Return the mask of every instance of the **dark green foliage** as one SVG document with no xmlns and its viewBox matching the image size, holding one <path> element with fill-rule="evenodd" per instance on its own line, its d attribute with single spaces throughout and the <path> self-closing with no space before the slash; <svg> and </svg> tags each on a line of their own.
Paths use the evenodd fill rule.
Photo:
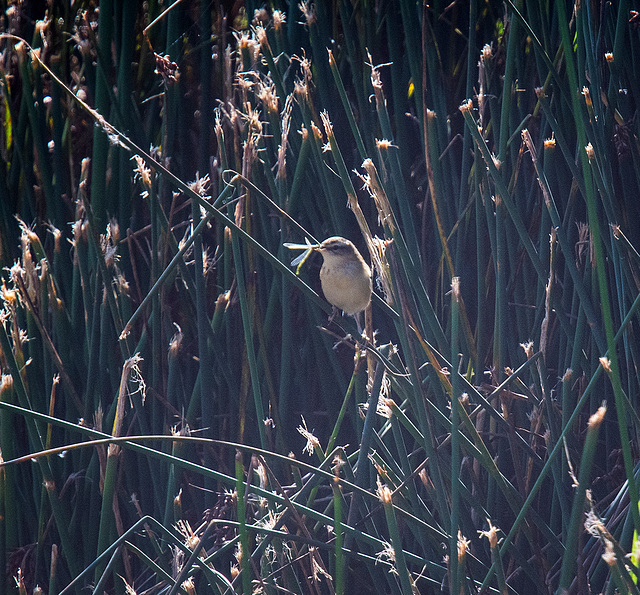
<svg viewBox="0 0 640 595">
<path fill-rule="evenodd" d="M 640 523 L 637 480 L 640 375 L 638 342 L 640 145 L 638 141 L 639 17 L 628 4 L 515 2 L 421 3 L 400 1 L 311 3 L 177 3 L 105 1 L 96 4 L 26 2 L 5 8 L 0 115 L 0 264 L 3 268 L 0 348 L 0 568 L 6 568 L 0 592 L 96 588 L 95 592 L 187 591 L 293 593 L 574 593 L 638 592 L 631 551 Z M 316 255 L 295 272 L 283 243 L 321 240 L 335 234 L 351 238 L 374 265 L 379 280 L 364 343 L 348 316 L 326 322 L 331 307 L 321 298 Z"/>
</svg>

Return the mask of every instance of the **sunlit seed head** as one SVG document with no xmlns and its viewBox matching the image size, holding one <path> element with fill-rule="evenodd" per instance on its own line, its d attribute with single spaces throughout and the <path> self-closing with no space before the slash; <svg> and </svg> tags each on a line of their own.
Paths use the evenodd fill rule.
<svg viewBox="0 0 640 595">
<path fill-rule="evenodd" d="M 471 99 L 467 99 L 459 106 L 459 110 L 464 114 L 470 112 L 473 108 L 473 103 Z"/>
<path fill-rule="evenodd" d="M 602 366 L 605 372 L 609 374 L 611 373 L 611 362 L 608 358 L 603 356 L 599 358 L 600 363 Z"/>
<path fill-rule="evenodd" d="M 497 536 L 498 528 L 492 525 L 490 519 L 487 519 L 487 524 L 488 522 L 489 529 L 485 531 L 480 531 L 478 532 L 481 537 L 485 537 L 489 540 L 489 544 L 491 548 L 495 548 L 498 543 L 498 538 Z"/>
<path fill-rule="evenodd" d="M 594 160 L 595 158 L 595 152 L 593 147 L 591 143 L 588 143 L 585 149 L 588 158 L 590 162 Z"/>
<path fill-rule="evenodd" d="M 273 19 L 273 24 L 276 31 L 280 30 L 286 22 L 286 14 L 282 11 L 278 10 L 274 10 L 272 17 Z"/>
<path fill-rule="evenodd" d="M 317 21 L 315 6 L 310 0 L 304 0 L 298 4 L 298 6 L 305 19 L 307 26 L 313 25 Z"/>
<path fill-rule="evenodd" d="M 588 423 L 588 428 L 596 428 L 600 426 L 603 420 L 606 413 L 606 406 L 604 403 L 595 413 L 590 416 Z"/>
</svg>

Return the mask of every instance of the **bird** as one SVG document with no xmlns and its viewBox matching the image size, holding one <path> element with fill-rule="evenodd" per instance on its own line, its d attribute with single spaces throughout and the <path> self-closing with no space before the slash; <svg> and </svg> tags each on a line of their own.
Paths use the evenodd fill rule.
<svg viewBox="0 0 640 595">
<path fill-rule="evenodd" d="M 320 271 L 320 278 L 322 290 L 327 301 L 336 309 L 342 310 L 346 314 L 354 316 L 360 330 L 358 315 L 370 305 L 372 294 L 372 275 L 371 270 L 354 244 L 348 239 L 338 236 L 332 236 L 317 244 L 297 244 L 285 243 L 284 246 L 290 249 L 306 250 L 306 251 L 291 262 L 291 266 L 296 266 L 305 260 L 313 250 L 318 251 L 323 257 L 323 264 Z"/>
</svg>

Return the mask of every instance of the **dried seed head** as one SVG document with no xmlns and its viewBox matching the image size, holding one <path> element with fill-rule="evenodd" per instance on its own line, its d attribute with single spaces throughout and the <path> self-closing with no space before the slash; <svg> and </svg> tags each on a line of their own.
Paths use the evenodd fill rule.
<svg viewBox="0 0 640 595">
<path fill-rule="evenodd" d="M 246 116 L 248 131 L 248 136 L 250 140 L 252 136 L 258 136 L 262 135 L 262 131 L 263 127 L 259 112 L 249 107 L 248 112 Z M 245 143 L 245 144 L 249 143 L 249 140 Z"/>
<path fill-rule="evenodd" d="M 137 595 L 137 594 L 134 587 L 128 583 L 124 577 L 121 577 L 125 585 L 125 591 L 126 595 Z"/>
<path fill-rule="evenodd" d="M 615 554 L 613 542 L 609 539 L 605 539 L 605 551 L 602 555 L 602 559 L 606 562 L 605 563 L 611 567 L 617 566 L 617 559 Z"/>
<path fill-rule="evenodd" d="M 238 50 L 252 50 L 255 43 L 255 41 L 252 37 L 250 32 L 246 31 L 236 32 L 235 34 Z"/>
<path fill-rule="evenodd" d="M 193 531 L 189 522 L 181 519 L 176 522 L 175 528 L 182 538 L 185 545 L 190 549 L 194 549 L 198 544 L 200 540 L 198 536 Z"/>
<path fill-rule="evenodd" d="M 379 66 L 375 66 L 371 65 L 371 82 L 375 92 L 383 89 L 383 87 L 379 70 Z M 371 57 L 369 54 L 369 60 L 371 63 Z"/>
<path fill-rule="evenodd" d="M 306 82 L 301 80 L 296 80 L 294 83 L 294 94 L 301 100 L 306 99 L 308 91 L 308 88 Z"/>
<path fill-rule="evenodd" d="M 54 240 L 54 252 L 59 253 L 61 249 L 61 245 L 62 235 L 61 231 L 55 227 L 52 223 L 48 223 L 48 228 L 53 236 Z"/>
<path fill-rule="evenodd" d="M 257 25 L 255 28 L 255 37 L 257 41 L 261 48 L 269 49 L 269 43 L 267 35 L 266 30 L 262 25 Z"/>
<path fill-rule="evenodd" d="M 607 374 L 611 374 L 611 364 L 610 360 L 606 357 L 605 358 L 604 356 L 599 358 L 600 363 Z"/>
<path fill-rule="evenodd" d="M 432 482 L 425 468 L 423 468 L 419 473 L 419 477 L 424 486 L 429 489 L 433 489 L 434 487 Z"/>
<path fill-rule="evenodd" d="M 286 14 L 279 10 L 274 10 L 272 17 L 273 17 L 273 24 L 276 31 L 280 30 L 286 22 Z"/>
<path fill-rule="evenodd" d="M 396 562 L 395 550 L 391 544 L 383 540 L 383 549 L 377 554 L 376 559 L 379 560 L 385 560 L 391 564 L 390 573 L 397 574 L 397 570 L 395 568 L 395 560 Z"/>
<path fill-rule="evenodd" d="M 147 191 L 151 189 L 151 169 L 146 166 L 144 161 L 142 157 L 136 154 L 132 157 L 136 162 L 136 168 L 134 168 L 134 180 L 139 179 L 146 190 L 143 194 L 143 197 L 149 196 Z"/>
<path fill-rule="evenodd" d="M 310 0 L 303 0 L 298 6 L 304 17 L 307 25 L 308 26 L 314 25 L 317 20 L 315 6 Z"/>
<path fill-rule="evenodd" d="M 498 543 L 498 538 L 497 536 L 498 528 L 492 525 L 490 519 L 487 519 L 487 521 L 489 528 L 487 531 L 480 531 L 478 532 L 481 537 L 485 537 L 489 540 L 489 544 L 491 548 L 495 548 Z"/>
<path fill-rule="evenodd" d="M 316 448 L 320 447 L 320 443 L 318 439 L 307 428 L 306 422 L 304 418 L 305 417 L 301 417 L 302 421 L 302 425 L 297 428 L 299 433 L 308 441 L 303 449 L 303 453 L 306 452 L 311 456 L 315 451 Z"/>
<path fill-rule="evenodd" d="M 14 47 L 20 63 L 24 63 L 27 57 L 27 53 L 28 51 L 26 43 L 23 41 L 19 41 L 21 42 L 16 43 Z"/>
<path fill-rule="evenodd" d="M 264 7 L 254 10 L 254 14 L 252 22 L 253 26 L 261 26 L 263 27 L 267 25 L 269 21 L 269 15 L 267 10 Z"/>
<path fill-rule="evenodd" d="M 473 103 L 471 99 L 467 99 L 459 106 L 459 110 L 464 114 L 470 112 L 473 108 Z"/>
<path fill-rule="evenodd" d="M 106 233 L 100 236 L 100 242 L 106 265 L 109 269 L 114 266 L 118 258 L 116 244 L 113 239 L 112 234 L 111 225 L 107 224 Z"/>
<path fill-rule="evenodd" d="M 528 359 L 529 359 L 534 355 L 533 348 L 533 341 L 529 341 L 525 343 L 521 343 L 520 345 L 523 349 L 527 358 Z"/>
<path fill-rule="evenodd" d="M 392 504 L 392 493 L 388 486 L 381 484 L 379 477 L 377 480 L 377 493 L 378 497 L 383 504 L 388 506 Z"/>
<path fill-rule="evenodd" d="M 451 283 L 451 287 L 453 298 L 457 301 L 459 300 L 461 295 L 460 292 L 460 278 L 456 276 L 452 278 Z"/>
<path fill-rule="evenodd" d="M 263 103 L 269 112 L 276 114 L 279 112 L 278 105 L 278 99 L 275 88 L 275 84 L 269 80 L 266 83 L 260 84 L 257 90 L 257 94 L 259 98 Z"/>
<path fill-rule="evenodd" d="M 588 422 L 588 428 L 598 428 L 601 424 L 603 420 L 606 413 L 606 403 L 603 403 L 594 414 L 591 415 Z"/>
<path fill-rule="evenodd" d="M 0 377 L 0 395 L 5 394 L 3 393 L 13 390 L 13 379 L 12 375 L 8 374 L 2 374 Z"/>
<path fill-rule="evenodd" d="M 326 134 L 328 138 L 333 137 L 333 126 L 330 120 L 328 112 L 325 109 L 320 115 Z"/>
<path fill-rule="evenodd" d="M 589 142 L 585 148 L 586 153 L 588 158 L 590 162 L 594 160 L 595 158 L 595 152 L 591 143 Z"/>
<path fill-rule="evenodd" d="M 243 103 L 247 103 L 247 95 L 250 90 L 254 88 L 254 81 L 244 73 L 239 73 L 236 78 L 236 84 L 240 90 L 243 96 Z"/>
<path fill-rule="evenodd" d="M 194 180 L 188 184 L 188 187 L 195 193 L 199 196 L 205 199 L 211 198 L 207 194 L 210 182 L 209 173 L 202 177 L 199 176 L 199 172 L 196 172 L 196 176 Z"/>
<path fill-rule="evenodd" d="M 313 121 L 311 123 L 312 127 L 312 131 L 314 135 L 314 136 L 317 140 L 322 141 L 323 137 L 322 131 L 319 128 Z"/>
<path fill-rule="evenodd" d="M 118 271 L 116 275 L 115 282 L 119 293 L 128 296 L 130 295 L 130 285 L 127 279 L 122 273 Z"/>
<path fill-rule="evenodd" d="M 468 548 L 470 544 L 470 540 L 466 539 L 462 534 L 460 530 L 458 532 L 457 544 L 457 548 L 458 562 L 461 566 L 464 562 Z"/>
<path fill-rule="evenodd" d="M 109 224 L 109 231 L 111 238 L 114 243 L 118 243 L 120 240 L 120 232 L 119 223 L 116 218 L 111 218 Z"/>
<path fill-rule="evenodd" d="M 178 69 L 178 65 L 167 56 L 165 56 L 155 53 L 156 65 L 155 74 L 159 74 L 162 78 L 165 84 L 172 83 L 178 81 L 180 74 Z"/>
<path fill-rule="evenodd" d="M 259 484 L 262 489 L 265 489 L 267 485 L 267 473 L 266 469 L 262 463 L 254 454 L 252 457 L 252 465 L 257 476 L 259 480 Z"/>
<path fill-rule="evenodd" d="M 387 418 L 385 419 L 390 419 L 393 415 L 391 406 L 396 403 L 392 399 L 388 398 L 380 397 L 378 403 L 376 410 L 376 413 L 382 417 Z"/>
<path fill-rule="evenodd" d="M 584 526 L 586 531 L 591 535 L 595 537 L 600 537 L 607 533 L 606 527 L 601 520 L 595 513 L 593 510 L 589 510 L 586 515 Z"/>
<path fill-rule="evenodd" d="M 176 357 L 180 348 L 183 338 L 183 334 L 180 327 L 177 323 L 173 323 L 177 330 L 173 336 L 170 341 L 169 348 L 169 353 L 170 357 Z"/>
<path fill-rule="evenodd" d="M 187 579 L 187 580 L 182 583 L 182 588 L 186 591 L 187 595 L 196 595 L 196 592 L 193 575 Z"/>
<path fill-rule="evenodd" d="M 393 147 L 397 147 L 394 145 L 389 140 L 385 139 L 376 139 L 376 145 L 377 149 L 386 151 Z"/>
<path fill-rule="evenodd" d="M 2 282 L 2 287 L 0 290 L 0 295 L 3 302 L 10 307 L 14 306 L 17 302 L 18 297 L 17 292 L 13 289 L 7 289 L 4 279 Z"/>
<path fill-rule="evenodd" d="M 19 593 L 22 594 L 27 592 L 26 587 L 24 582 L 24 578 L 22 568 L 18 568 L 17 574 L 14 578 L 15 583 L 19 590 Z"/>
</svg>

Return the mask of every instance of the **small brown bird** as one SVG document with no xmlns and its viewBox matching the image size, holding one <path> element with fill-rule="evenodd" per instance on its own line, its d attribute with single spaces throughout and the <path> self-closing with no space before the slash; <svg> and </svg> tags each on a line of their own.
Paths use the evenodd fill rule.
<svg viewBox="0 0 640 595">
<path fill-rule="evenodd" d="M 337 236 L 328 238 L 319 244 L 296 244 L 284 243 L 286 248 L 306 250 L 303 254 L 292 261 L 292 266 L 296 266 L 308 257 L 311 251 L 315 250 L 321 253 L 324 261 L 320 271 L 321 286 L 326 299 L 336 308 L 354 316 L 358 322 L 357 315 L 370 304 L 372 293 L 372 276 L 370 268 L 352 242 L 342 237 Z"/>
</svg>

